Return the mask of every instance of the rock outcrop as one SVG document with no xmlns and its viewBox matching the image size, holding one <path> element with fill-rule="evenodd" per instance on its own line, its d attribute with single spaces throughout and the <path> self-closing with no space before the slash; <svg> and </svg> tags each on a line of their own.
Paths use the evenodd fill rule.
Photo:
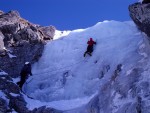
<svg viewBox="0 0 150 113">
<path fill-rule="evenodd" d="M 149 38 L 150 36 L 150 3 L 145 3 L 146 2 L 142 3 L 136 3 L 129 6 L 129 10 L 130 16 L 137 26 L 141 31 L 146 33 Z"/>
<path fill-rule="evenodd" d="M 143 0 L 142 3 L 145 4 L 150 3 L 150 1 L 148 0 Z"/>
<path fill-rule="evenodd" d="M 15 111 L 19 113 L 59 113 L 61 112 L 52 108 L 48 108 L 45 106 L 41 106 L 43 107 L 32 109 L 34 110 L 30 110 L 25 106 L 27 106 L 27 102 L 24 99 L 23 92 L 22 94 L 18 86 L 14 83 L 13 82 L 12 78 L 8 75 L 1 75 L 0 78 L 0 113 L 12 113 L 10 112 Z"/>
<path fill-rule="evenodd" d="M 5 13 L 1 11 L 0 14 L 0 69 L 4 70 L 6 72 L 13 77 L 15 77 L 19 75 L 21 69 L 24 64 L 24 62 L 28 61 L 32 63 L 36 62 L 42 54 L 43 48 L 44 50 L 44 45 L 46 40 L 52 40 L 55 33 L 55 27 L 51 26 L 47 27 L 42 27 L 38 25 L 34 24 L 31 23 L 24 19 L 20 17 L 19 13 L 16 11 L 11 11 L 7 13 Z"/>
<path fill-rule="evenodd" d="M 10 113 L 13 111 L 15 111 L 19 113 L 42 113 L 40 112 L 49 113 L 61 113 L 52 108 L 48 108 L 44 106 L 30 110 L 26 107 L 27 103 L 24 99 L 23 93 L 21 93 L 20 89 L 17 84 L 14 83 L 12 77 L 18 77 L 20 73 L 20 71 L 25 62 L 28 61 L 32 64 L 37 61 L 41 57 L 44 47 L 45 43 L 46 45 L 47 40 L 52 40 L 55 33 L 55 27 L 52 26 L 42 27 L 38 25 L 31 23 L 24 19 L 20 17 L 19 13 L 16 11 L 11 11 L 7 13 L 5 13 L 2 11 L 0 11 L 0 112 L 3 113 Z"/>
</svg>

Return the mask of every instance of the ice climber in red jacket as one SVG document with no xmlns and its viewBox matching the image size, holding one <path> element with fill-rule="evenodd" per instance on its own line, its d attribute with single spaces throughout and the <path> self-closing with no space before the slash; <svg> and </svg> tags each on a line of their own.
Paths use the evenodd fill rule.
<svg viewBox="0 0 150 113">
<path fill-rule="evenodd" d="M 90 39 L 87 43 L 88 45 L 87 50 L 84 54 L 84 58 L 85 57 L 87 53 L 91 56 L 93 55 L 91 54 L 93 51 L 93 45 L 97 43 L 94 41 L 93 40 L 91 37 Z"/>
</svg>

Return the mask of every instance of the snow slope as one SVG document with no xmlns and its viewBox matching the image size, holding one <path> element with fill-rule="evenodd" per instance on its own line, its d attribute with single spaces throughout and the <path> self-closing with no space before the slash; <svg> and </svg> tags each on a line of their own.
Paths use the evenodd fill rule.
<svg viewBox="0 0 150 113">
<path fill-rule="evenodd" d="M 80 29 L 72 31 L 65 32 L 65 34 L 61 34 L 58 30 L 54 41 L 48 43 L 45 47 L 44 52 L 40 60 L 32 66 L 33 76 L 29 78 L 27 82 L 24 86 L 24 90 L 27 94 L 35 99 L 39 102 L 38 100 L 52 107 L 63 110 L 72 109 L 88 103 L 93 96 L 97 94 L 97 92 L 102 84 L 103 84 L 111 78 L 112 74 L 116 68 L 118 64 L 122 64 L 122 67 L 125 73 L 133 67 L 141 58 L 142 56 L 138 53 L 138 49 L 143 40 L 141 33 L 137 29 L 133 22 L 129 21 L 128 22 L 108 21 L 103 21 L 105 22 L 100 22 L 93 26 L 86 29 Z M 98 43 L 94 46 L 94 50 L 91 57 L 89 56 L 83 57 L 83 55 L 86 50 L 87 46 L 87 40 L 91 37 Z M 32 109 L 36 106 L 30 104 L 33 102 L 29 103 L 30 109 Z M 78 100 L 78 106 L 76 106 L 75 101 Z M 65 104 L 69 107 L 65 107 L 64 105 Z M 38 104 L 39 106 L 42 104 Z"/>
</svg>

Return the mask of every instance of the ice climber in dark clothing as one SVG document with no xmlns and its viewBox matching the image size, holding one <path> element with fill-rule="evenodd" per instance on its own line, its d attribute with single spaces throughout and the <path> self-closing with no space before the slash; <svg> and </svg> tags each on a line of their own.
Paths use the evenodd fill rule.
<svg viewBox="0 0 150 113">
<path fill-rule="evenodd" d="M 21 78 L 20 82 L 18 82 L 19 87 L 22 89 L 23 84 L 25 83 L 27 78 L 28 78 L 29 74 L 31 76 L 32 75 L 31 68 L 31 64 L 28 62 L 26 62 L 22 69 L 20 74 L 21 76 Z"/>
<path fill-rule="evenodd" d="M 90 39 L 87 43 L 88 45 L 87 50 L 84 54 L 84 58 L 85 57 L 87 53 L 91 56 L 93 55 L 91 54 L 93 51 L 93 45 L 97 43 L 94 41 L 93 40 L 91 37 Z"/>
</svg>

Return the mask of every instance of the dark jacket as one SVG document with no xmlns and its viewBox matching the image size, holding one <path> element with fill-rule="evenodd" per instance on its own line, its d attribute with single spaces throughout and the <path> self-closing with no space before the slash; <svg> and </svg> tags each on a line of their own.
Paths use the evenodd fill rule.
<svg viewBox="0 0 150 113">
<path fill-rule="evenodd" d="M 21 73 L 21 76 L 25 77 L 29 75 L 29 74 L 32 75 L 31 68 L 31 64 L 25 64 L 23 68 L 22 69 L 20 75 Z"/>
</svg>

